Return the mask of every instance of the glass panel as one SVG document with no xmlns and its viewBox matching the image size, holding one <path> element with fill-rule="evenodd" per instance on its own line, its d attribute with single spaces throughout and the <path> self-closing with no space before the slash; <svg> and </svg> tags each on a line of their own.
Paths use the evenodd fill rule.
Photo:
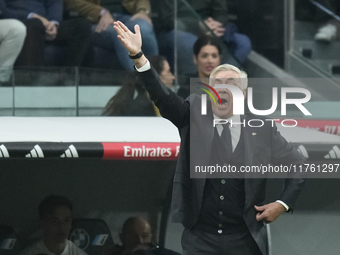
<svg viewBox="0 0 340 255">
<path fill-rule="evenodd" d="M 310 1 L 297 0 L 295 7 L 295 26 L 294 24 L 295 33 L 293 53 L 303 61 L 310 65 L 323 75 L 327 77 L 340 77 L 340 59 L 339 61 L 340 44 L 339 40 L 340 26 L 339 7 L 339 1 L 320 1 L 308 0 Z"/>
<path fill-rule="evenodd" d="M 79 109 L 78 116 L 99 116 L 103 114 L 103 111 L 106 105 L 109 101 L 117 92 L 121 87 L 126 77 L 127 72 L 123 71 L 117 71 L 105 69 L 79 68 Z"/>
<path fill-rule="evenodd" d="M 181 96 L 187 95 L 189 90 L 190 78 L 196 78 L 200 76 L 208 77 L 214 68 L 223 63 L 228 63 L 242 68 L 241 62 L 233 55 L 231 48 L 233 44 L 226 38 L 235 32 L 236 26 L 228 22 L 229 27 L 226 26 L 227 22 L 227 6 L 222 4 L 220 9 L 215 6 L 211 3 L 182 0 L 177 0 L 173 2 L 173 18 L 174 24 L 173 28 L 174 50 L 174 67 L 176 79 L 176 84 L 180 84 L 179 90 Z M 213 37 L 214 43 L 209 43 L 213 45 L 212 49 L 206 48 L 206 56 L 201 55 L 203 47 L 209 44 L 204 42 L 199 48 L 196 63 L 194 60 L 194 45 L 197 39 L 208 35 Z M 219 24 L 219 32 L 210 30 L 208 24 L 210 19 Z M 215 52 L 216 58 L 207 59 Z M 167 34 L 171 31 L 169 28 Z M 167 19 L 168 23 L 171 19 Z"/>
<path fill-rule="evenodd" d="M 0 67 L 0 116 L 12 116 L 13 114 L 13 106 L 14 100 L 13 93 L 13 73 L 12 68 L 6 67 Z"/>
<path fill-rule="evenodd" d="M 77 100 L 77 73 L 75 67 L 27 67 L 23 68 L 16 68 L 14 71 L 14 105 L 13 116 L 76 116 Z"/>
</svg>

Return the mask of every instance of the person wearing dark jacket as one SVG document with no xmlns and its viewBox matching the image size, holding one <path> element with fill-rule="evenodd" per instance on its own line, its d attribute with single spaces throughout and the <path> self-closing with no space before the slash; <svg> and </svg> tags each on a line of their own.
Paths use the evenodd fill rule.
<svg viewBox="0 0 340 255">
<path fill-rule="evenodd" d="M 78 19 L 63 20 L 62 16 L 63 12 L 63 0 L 0 0 L 1 5 L 3 9 L 2 14 L 4 18 L 17 19 L 23 22 L 27 28 L 27 34 L 22 51 L 17 60 L 16 64 L 19 66 L 44 66 L 44 46 L 47 41 L 54 44 L 67 46 L 67 52 L 63 58 L 63 65 L 68 66 L 80 66 L 87 52 L 91 42 L 91 25 L 89 20 L 77 18 Z"/>
<path fill-rule="evenodd" d="M 155 104 L 160 110 L 163 117 L 169 119 L 178 129 L 181 139 L 181 148 L 173 181 L 172 204 L 172 221 L 182 223 L 185 229 L 182 236 L 182 242 L 183 254 L 188 255 L 204 254 L 249 255 L 268 255 L 267 231 L 265 224 L 273 222 L 284 212 L 293 210 L 300 192 L 304 185 L 304 175 L 299 173 L 290 173 L 285 176 L 285 183 L 281 192 L 273 202 L 265 203 L 265 190 L 268 176 L 250 172 L 243 173 L 242 167 L 257 167 L 261 165 L 286 166 L 293 165 L 304 167 L 304 158 L 294 147 L 285 140 L 278 131 L 276 125 L 267 123 L 262 126 L 241 125 L 241 123 L 249 123 L 253 118 L 248 115 L 234 115 L 235 108 L 233 102 L 234 98 L 231 90 L 240 90 L 241 96 L 246 97 L 247 79 L 247 74 L 234 66 L 226 64 L 215 67 L 210 76 L 219 84 L 228 82 L 230 89 L 216 87 L 209 92 L 218 94 L 221 103 L 206 102 L 206 114 L 202 113 L 204 107 L 200 95 L 193 94 L 185 100 L 175 94 L 163 84 L 145 56 L 139 53 L 142 45 L 139 27 L 135 27 L 135 33 L 130 32 L 122 22 L 115 22 L 115 28 L 119 34 L 119 38 L 131 56 L 135 56 L 134 63 L 141 80 L 146 82 L 145 86 Z M 225 171 L 212 175 L 207 171 L 197 171 L 198 168 L 218 165 L 222 168 L 235 167 L 236 173 Z M 213 125 L 213 121 L 220 119 L 227 120 L 233 125 Z M 256 115 L 256 119 L 266 119 Z M 214 86 L 214 80 L 211 80 L 211 86 Z"/>
</svg>

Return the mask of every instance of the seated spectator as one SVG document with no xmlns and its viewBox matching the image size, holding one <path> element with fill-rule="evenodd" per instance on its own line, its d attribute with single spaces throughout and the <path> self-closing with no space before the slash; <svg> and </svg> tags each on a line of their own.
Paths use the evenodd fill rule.
<svg viewBox="0 0 340 255">
<path fill-rule="evenodd" d="M 0 14 L 0 58 L 1 62 L 0 67 L 0 84 L 8 81 L 12 72 L 12 68 L 22 48 L 26 34 L 26 28 L 23 23 L 17 20 L 11 19 L 1 19 L 2 15 Z M 0 1 L 0 13 L 2 9 L 3 9 L 4 3 Z"/>
<path fill-rule="evenodd" d="M 144 219 L 140 217 L 129 217 L 124 223 L 122 228 L 122 232 L 120 236 L 122 244 L 122 246 L 115 246 L 114 250 L 112 255 L 132 254 L 149 255 L 155 254 L 156 255 L 179 255 L 176 252 L 166 249 L 158 247 L 152 240 L 152 233 L 150 224 Z"/>
<path fill-rule="evenodd" d="M 87 254 L 77 247 L 77 246 L 67 239 L 72 225 L 72 210 L 73 208 L 71 202 L 67 198 L 62 196 L 50 195 L 45 198 L 40 204 L 38 208 L 40 220 L 41 227 L 43 238 L 32 245 L 26 248 L 20 255 L 35 255 L 39 254 L 52 255 L 85 255 Z"/>
<path fill-rule="evenodd" d="M 222 51 L 218 38 L 206 35 L 197 39 L 193 47 L 193 51 L 194 57 L 193 55 L 194 62 L 197 68 L 197 72 L 195 77 L 202 78 L 209 78 L 212 71 L 214 69 L 220 64 Z"/>
<path fill-rule="evenodd" d="M 210 35 L 205 35 L 198 38 L 195 43 L 193 47 L 193 56 L 194 62 L 197 68 L 197 72 L 193 74 L 188 74 L 187 77 L 189 78 L 181 82 L 181 86 L 177 94 L 185 99 L 189 96 L 190 92 L 190 78 L 199 78 L 204 79 L 209 78 L 212 71 L 220 64 L 221 60 L 221 55 L 222 51 L 219 40 L 215 37 L 209 36 Z"/>
<path fill-rule="evenodd" d="M 164 56 L 160 55 L 155 55 L 157 56 L 148 56 L 148 58 L 151 64 L 159 75 L 162 81 L 169 89 L 173 89 L 173 83 L 175 78 L 170 69 L 170 66 L 168 62 Z"/>
<path fill-rule="evenodd" d="M 102 115 L 107 116 L 160 116 L 158 109 L 154 105 L 148 96 L 147 92 L 135 73 L 129 73 L 126 78 L 122 86 L 118 91 L 109 101 L 105 107 Z M 137 94 L 135 97 L 135 92 Z"/>
<path fill-rule="evenodd" d="M 80 16 L 88 19 L 95 23 L 92 27 L 92 30 L 94 38 L 94 45 L 101 47 L 115 53 L 120 63 L 125 70 L 133 71 L 133 61 L 129 58 L 128 53 L 117 38 L 117 33 L 113 28 L 113 23 L 116 19 L 122 21 L 129 29 L 133 30 L 135 25 L 138 24 L 142 32 L 143 45 L 142 49 L 146 55 L 158 55 L 158 44 L 153 29 L 151 20 L 149 16 L 150 10 L 150 5 L 149 0 L 68 0 L 64 0 L 66 9 L 68 11 L 77 12 Z"/>
<path fill-rule="evenodd" d="M 318 2 L 322 5 L 319 6 L 324 9 L 323 10 L 321 20 L 321 24 L 322 24 L 315 35 L 315 40 L 328 43 L 334 40 L 339 38 L 340 30 L 340 17 L 338 16 L 340 13 L 340 2 L 337 0 L 322 0 Z"/>
<path fill-rule="evenodd" d="M 107 116 L 161 116 L 158 109 L 150 99 L 148 94 L 140 80 L 137 77 L 136 73 L 129 73 L 124 83 L 118 92 L 110 99 L 105 108 L 102 115 Z M 155 69 L 159 75 L 164 84 L 170 89 L 172 89 L 174 77 L 171 72 L 169 65 L 164 56 L 150 56 L 149 60 L 151 64 Z M 137 92 L 137 96 L 135 98 L 135 91 Z"/>
<path fill-rule="evenodd" d="M 40 66 L 44 65 L 44 46 L 46 41 L 59 45 L 68 45 L 68 50 L 64 57 L 64 66 L 80 66 L 89 47 L 91 42 L 91 25 L 88 20 L 79 18 L 62 21 L 63 5 L 63 0 L 0 0 L 4 6 L 3 15 L 4 18 L 11 18 L 20 20 L 27 26 L 27 34 L 23 48 L 19 56 L 16 64 L 20 66 Z"/>
<path fill-rule="evenodd" d="M 198 37 L 211 32 L 222 40 L 228 47 L 232 54 L 226 57 L 223 61 L 238 66 L 245 61 L 251 50 L 251 43 L 248 37 L 238 32 L 235 24 L 227 23 L 227 1 L 223 0 L 209 1 L 202 1 L 186 0 L 190 4 L 190 8 L 183 1 L 178 1 L 177 12 L 177 23 L 178 27 L 177 36 L 177 56 L 178 74 L 182 75 L 195 72 L 195 67 L 191 55 L 191 51 L 194 44 Z M 160 53 L 167 57 L 173 69 L 174 61 L 173 57 L 174 53 L 174 5 L 173 0 L 164 0 L 160 5 L 160 15 L 162 19 L 162 31 L 159 36 Z M 200 17 L 195 17 L 194 10 Z"/>
</svg>

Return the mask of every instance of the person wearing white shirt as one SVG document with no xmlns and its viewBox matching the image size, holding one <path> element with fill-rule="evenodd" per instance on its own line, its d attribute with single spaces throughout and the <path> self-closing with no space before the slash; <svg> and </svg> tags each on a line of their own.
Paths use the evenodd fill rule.
<svg viewBox="0 0 340 255">
<path fill-rule="evenodd" d="M 43 238 L 27 248 L 20 253 L 20 255 L 35 255 L 39 254 L 52 255 L 88 255 L 73 243 L 68 238 L 72 225 L 72 204 L 67 198 L 62 196 L 50 195 L 41 202 L 38 209 L 39 213 L 41 227 Z"/>
</svg>

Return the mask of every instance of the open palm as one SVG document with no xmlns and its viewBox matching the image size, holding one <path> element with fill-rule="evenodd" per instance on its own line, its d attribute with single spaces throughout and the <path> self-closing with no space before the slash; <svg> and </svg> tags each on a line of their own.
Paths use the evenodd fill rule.
<svg viewBox="0 0 340 255">
<path fill-rule="evenodd" d="M 131 55 L 135 55 L 141 51 L 142 41 L 141 36 L 140 29 L 139 25 L 135 25 L 134 30 L 135 28 L 135 33 L 131 32 L 122 22 L 118 21 L 114 23 L 114 28 L 117 32 L 118 33 L 118 37 L 124 46 L 130 54 Z"/>
</svg>

